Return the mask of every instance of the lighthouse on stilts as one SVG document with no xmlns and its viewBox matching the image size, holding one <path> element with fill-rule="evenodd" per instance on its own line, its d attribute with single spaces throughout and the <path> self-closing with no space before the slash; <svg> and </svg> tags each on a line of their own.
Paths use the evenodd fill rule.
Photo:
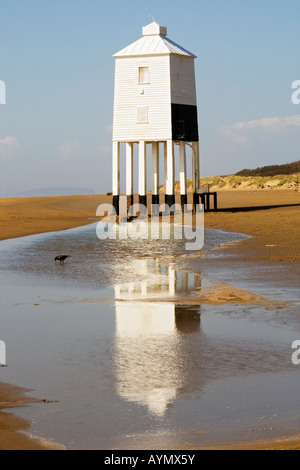
<svg viewBox="0 0 300 470">
<path fill-rule="evenodd" d="M 196 56 L 167 38 L 167 28 L 154 22 L 143 28 L 143 37 L 115 54 L 115 76 L 113 134 L 113 204 L 118 215 L 120 190 L 120 161 L 121 145 L 125 146 L 126 168 L 126 194 L 130 205 L 133 201 L 134 145 L 138 145 L 138 187 L 139 203 L 147 206 L 147 146 L 152 145 L 152 204 L 159 204 L 159 168 L 160 153 L 163 154 L 164 164 L 165 203 L 171 207 L 175 202 L 175 145 L 179 146 L 179 173 L 181 204 L 187 204 L 187 149 L 191 159 L 193 188 L 194 202 L 199 198 L 199 143 L 194 60 Z"/>
</svg>

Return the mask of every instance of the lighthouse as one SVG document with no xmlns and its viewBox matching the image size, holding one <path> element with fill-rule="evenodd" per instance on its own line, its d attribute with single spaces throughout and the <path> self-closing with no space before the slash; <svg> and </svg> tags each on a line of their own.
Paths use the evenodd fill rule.
<svg viewBox="0 0 300 470">
<path fill-rule="evenodd" d="M 196 56 L 167 37 L 167 28 L 154 22 L 142 28 L 143 37 L 114 54 L 115 64 L 112 163 L 113 204 L 118 214 L 120 190 L 120 166 L 121 144 L 125 147 L 122 153 L 126 159 L 126 174 L 124 178 L 126 182 L 126 194 L 129 200 L 129 204 L 133 202 L 133 175 L 138 174 L 138 187 L 139 203 L 147 206 L 147 169 L 151 166 L 152 178 L 152 204 L 159 204 L 160 166 L 160 157 L 164 160 L 165 203 L 171 207 L 175 202 L 174 184 L 175 180 L 175 153 L 179 155 L 179 173 L 181 204 L 187 204 L 187 152 L 191 157 L 193 192 L 195 196 L 199 192 L 199 141 L 195 74 L 194 63 Z M 138 168 L 134 168 L 134 148 L 138 155 Z M 151 160 L 147 150 L 151 146 Z M 179 151 L 175 152 L 175 146 L 179 146 Z"/>
</svg>

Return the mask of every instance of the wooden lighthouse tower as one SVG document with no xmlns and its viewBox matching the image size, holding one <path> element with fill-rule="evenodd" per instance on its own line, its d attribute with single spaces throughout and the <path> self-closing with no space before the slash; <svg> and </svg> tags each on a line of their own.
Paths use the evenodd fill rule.
<svg viewBox="0 0 300 470">
<path fill-rule="evenodd" d="M 143 29 L 143 37 L 115 54 L 115 77 L 113 133 L 113 204 L 118 213 L 120 190 L 120 144 L 126 146 L 126 194 L 131 201 L 133 200 L 133 154 L 134 144 L 138 145 L 138 185 L 139 203 L 146 205 L 147 187 L 147 170 L 146 145 L 150 144 L 152 148 L 152 204 L 159 204 L 159 162 L 160 152 L 163 153 L 164 162 L 165 202 L 170 206 L 175 203 L 174 181 L 175 181 L 174 164 L 175 145 L 179 145 L 179 172 L 181 203 L 187 203 L 186 164 L 187 146 L 191 147 L 193 191 L 196 195 L 199 188 L 199 144 L 194 60 L 196 56 L 167 38 L 167 28 L 153 22 Z"/>
</svg>

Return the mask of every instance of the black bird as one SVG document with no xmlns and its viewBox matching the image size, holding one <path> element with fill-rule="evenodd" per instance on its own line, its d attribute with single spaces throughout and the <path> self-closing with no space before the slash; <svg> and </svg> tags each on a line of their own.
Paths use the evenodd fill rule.
<svg viewBox="0 0 300 470">
<path fill-rule="evenodd" d="M 71 256 L 67 255 L 58 255 L 60 256 L 56 256 L 55 261 L 56 263 L 56 261 L 60 261 L 60 264 L 64 264 L 64 261 Z"/>
</svg>

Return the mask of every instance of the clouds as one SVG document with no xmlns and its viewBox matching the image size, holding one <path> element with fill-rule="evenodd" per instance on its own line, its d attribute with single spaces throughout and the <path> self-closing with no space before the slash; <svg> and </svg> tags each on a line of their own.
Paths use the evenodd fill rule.
<svg viewBox="0 0 300 470">
<path fill-rule="evenodd" d="M 245 131 L 249 131 L 257 129 L 261 129 L 271 131 L 271 132 L 280 130 L 286 128 L 293 127 L 300 128 L 300 115 L 295 115 L 288 117 L 273 117 L 269 118 L 269 117 L 261 119 L 253 120 L 246 122 L 240 122 L 235 124 L 231 126 L 222 126 L 223 130 L 240 131 L 238 130 Z"/>
<path fill-rule="evenodd" d="M 300 142 L 300 115 L 293 115 L 295 116 L 281 117 L 269 117 L 247 121 L 238 122 L 232 125 L 224 125 L 219 127 L 219 134 L 224 150 L 231 154 L 244 150 L 254 148 L 258 149 L 259 144 L 269 144 L 272 148 L 275 142 L 279 145 L 286 142 L 288 138 L 290 143 L 290 148 L 295 148 L 295 145 L 299 150 Z"/>
<path fill-rule="evenodd" d="M 9 160 L 15 157 L 17 148 L 19 147 L 19 142 L 17 138 L 12 136 L 7 136 L 7 137 L 0 139 L 0 160 L 4 161 L 5 160 Z"/>
<path fill-rule="evenodd" d="M 230 125 L 222 125 L 217 127 L 210 133 L 208 133 L 202 137 L 201 146 L 201 170 L 203 176 L 210 176 L 226 174 L 232 174 L 245 168 L 255 168 L 263 166 L 288 163 L 299 160 L 300 156 L 300 115 L 293 115 L 289 116 L 274 116 L 236 122 Z"/>
</svg>

